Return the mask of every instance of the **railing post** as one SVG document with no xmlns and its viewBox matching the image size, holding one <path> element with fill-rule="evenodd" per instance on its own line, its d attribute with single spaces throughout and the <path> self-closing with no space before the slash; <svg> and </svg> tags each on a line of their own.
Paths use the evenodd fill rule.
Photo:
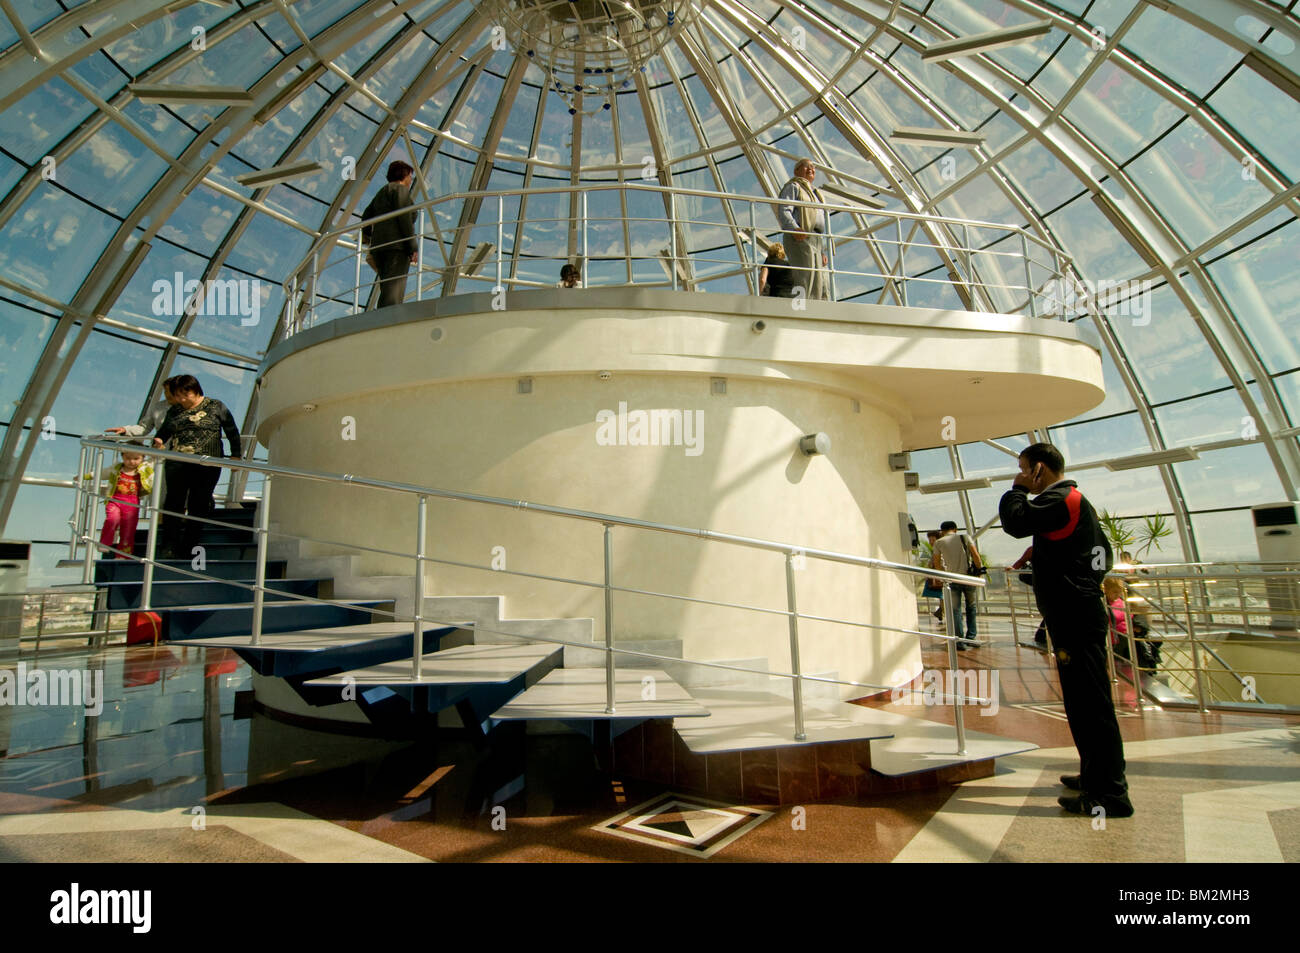
<svg viewBox="0 0 1300 953">
<path fill-rule="evenodd" d="M 1037 310 L 1032 282 L 1031 265 L 1029 255 L 1028 241 L 1026 233 L 1022 230 L 1020 234 L 1022 253 L 1024 265 L 1029 312 L 1031 318 L 1037 318 Z"/>
<path fill-rule="evenodd" d="M 964 719 L 964 682 L 960 675 L 955 628 L 955 612 L 952 588 L 952 582 L 944 580 L 942 591 L 942 600 L 944 608 L 944 619 L 948 650 L 948 661 L 952 675 L 952 680 L 956 691 L 954 701 L 954 721 L 956 732 L 957 754 L 963 756 L 967 753 Z"/>
<path fill-rule="evenodd" d="M 319 267 L 319 250 L 312 257 L 312 267 L 308 282 L 307 297 L 307 306 L 305 313 L 307 327 L 314 327 L 314 312 L 317 281 L 317 274 Z"/>
<path fill-rule="evenodd" d="M 612 578 L 613 559 L 612 550 L 612 525 L 607 523 L 604 526 L 604 587 L 605 667 L 606 701 L 605 714 L 615 714 L 615 662 L 613 648 L 613 601 Z"/>
<path fill-rule="evenodd" d="M 156 468 L 150 496 L 150 507 L 141 598 L 141 611 L 151 611 L 152 589 L 161 513 L 161 502 L 163 495 L 165 475 L 165 467 L 161 465 Z"/>
<path fill-rule="evenodd" d="M 798 617 L 794 571 L 794 551 L 786 552 L 785 566 L 787 597 L 793 680 L 793 697 L 795 728 L 794 740 L 802 742 L 806 740 L 802 694 L 801 667 L 798 638 Z"/>
<path fill-rule="evenodd" d="M 833 233 L 831 224 L 833 215 L 825 209 L 821 209 L 822 213 L 825 217 L 826 225 L 826 232 L 824 238 L 827 257 L 827 293 L 831 301 L 837 300 L 836 293 Z"/>
<path fill-rule="evenodd" d="M 68 559 L 73 560 L 76 556 L 76 547 L 80 534 L 80 527 L 84 506 L 84 489 L 88 448 L 81 444 L 74 484 L 74 508 L 69 519 L 70 535 Z"/>
<path fill-rule="evenodd" d="M 1139 657 L 1135 637 L 1133 618 L 1128 601 L 1128 589 L 1127 580 L 1124 580 L 1124 613 L 1126 624 L 1126 639 L 1129 650 L 1129 661 L 1135 693 L 1134 705 L 1136 711 L 1141 712 L 1143 708 L 1142 699 L 1142 672 L 1138 661 Z"/>
<path fill-rule="evenodd" d="M 504 200 L 502 196 L 498 196 L 497 248 L 496 275 L 496 281 L 494 291 L 499 293 L 503 287 L 503 257 L 504 251 L 503 246 L 504 224 Z"/>
<path fill-rule="evenodd" d="M 583 268 L 585 273 L 583 277 L 583 287 L 590 287 L 590 270 L 588 236 L 588 193 L 584 191 L 581 195 L 581 216 L 582 224 L 581 247 L 581 256 L 583 260 Z"/>
<path fill-rule="evenodd" d="M 751 251 L 755 269 L 754 273 L 755 279 L 755 294 L 761 294 L 761 273 L 763 266 L 759 259 L 759 246 L 757 238 L 756 213 L 756 203 L 749 199 L 750 239 Z"/>
<path fill-rule="evenodd" d="M 267 472 L 264 476 L 261 500 L 258 507 L 257 548 L 257 557 L 251 642 L 255 646 L 260 644 L 262 630 L 265 586 L 266 578 L 266 561 L 268 546 L 271 475 Z"/>
<path fill-rule="evenodd" d="M 669 268 L 672 291 L 678 290 L 677 251 L 675 207 L 675 194 L 669 191 L 668 196 L 670 235 L 670 242 L 669 246 L 670 254 Z"/>
<path fill-rule="evenodd" d="M 1020 641 L 1018 631 L 1018 620 L 1016 610 L 1016 591 L 1013 585 L 1010 575 L 1008 573 L 1007 582 L 1008 597 L 1013 635 L 1013 641 L 1018 645 Z"/>
<path fill-rule="evenodd" d="M 1199 652 L 1197 646 L 1187 583 L 1183 580 L 1184 608 L 1186 620 L 1188 637 L 1191 648 L 1196 692 L 1199 710 L 1203 712 L 1207 710 L 1205 700 L 1204 689 Z"/>
<path fill-rule="evenodd" d="M 97 519 L 100 477 L 102 469 L 104 451 L 100 448 L 95 448 L 91 475 L 91 490 L 85 532 L 85 548 L 83 560 L 83 585 L 90 585 L 93 577 L 93 562 L 96 549 L 95 526 Z"/>
<path fill-rule="evenodd" d="M 424 280 L 423 258 L 425 215 L 426 210 L 422 207 L 418 212 L 416 265 L 417 271 L 417 301 L 423 300 L 423 288 Z"/>
<path fill-rule="evenodd" d="M 1250 625 L 1245 598 L 1244 585 L 1240 577 L 1240 570 L 1238 569 L 1238 574 L 1236 582 L 1244 632 L 1246 636 L 1250 636 Z"/>
<path fill-rule="evenodd" d="M 417 681 L 421 678 L 423 647 L 423 613 L 425 594 L 423 563 L 426 556 L 427 530 L 427 496 L 419 495 L 417 505 L 417 540 L 414 594 L 415 602 L 413 618 L 412 678 Z"/>
<path fill-rule="evenodd" d="M 907 306 L 906 281 L 906 271 L 904 249 L 904 243 L 901 217 L 895 219 L 898 248 L 898 283 L 900 306 Z"/>
<path fill-rule="evenodd" d="M 363 256 L 362 254 L 363 248 L 362 229 L 358 227 L 357 236 L 357 249 L 355 259 L 354 311 L 354 314 L 360 313 L 361 267 Z"/>
</svg>

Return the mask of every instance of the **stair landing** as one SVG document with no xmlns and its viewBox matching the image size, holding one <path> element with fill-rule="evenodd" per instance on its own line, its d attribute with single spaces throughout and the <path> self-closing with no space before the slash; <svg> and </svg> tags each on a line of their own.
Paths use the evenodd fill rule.
<svg viewBox="0 0 1300 953">
<path fill-rule="evenodd" d="M 554 720 L 558 721 L 593 720 L 684 718 L 706 717 L 711 713 L 663 671 L 652 669 L 618 670 L 615 674 L 615 713 L 606 713 L 605 669 L 601 668 L 555 669 L 533 686 L 493 713 L 492 718 L 499 721 L 530 720 Z"/>
</svg>

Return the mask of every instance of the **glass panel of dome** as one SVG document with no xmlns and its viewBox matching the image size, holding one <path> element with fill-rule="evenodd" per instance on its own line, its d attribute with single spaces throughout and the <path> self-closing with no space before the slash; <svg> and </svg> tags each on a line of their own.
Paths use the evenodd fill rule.
<svg viewBox="0 0 1300 953">
<path fill-rule="evenodd" d="M 492 115 L 498 104 L 503 83 L 499 77 L 487 72 L 480 72 L 472 91 L 464 104 L 453 118 L 450 129 L 453 135 L 474 146 L 479 146 L 488 128 Z"/>
<path fill-rule="evenodd" d="M 1294 425 L 1300 422 L 1300 373 L 1295 372 L 1278 375 L 1273 378 L 1281 400 L 1289 417 L 1286 425 Z"/>
<path fill-rule="evenodd" d="M 1173 465 L 1189 509 L 1201 510 L 1284 499 L 1279 480 L 1265 447 L 1258 443 L 1223 449 L 1201 452 L 1198 460 Z"/>
<path fill-rule="evenodd" d="M 1202 96 L 1215 87 L 1233 66 L 1241 60 L 1242 54 L 1201 29 L 1169 13 L 1148 7 L 1123 37 L 1120 44 L 1197 97 Z"/>
<path fill-rule="evenodd" d="M 1147 452 L 1152 448 L 1139 416 L 1134 412 L 1100 420 L 1049 428 L 1050 439 L 1061 451 L 1071 466 Z"/>
<path fill-rule="evenodd" d="M 1190 514 L 1201 561 L 1224 562 L 1240 560 L 1255 561 L 1260 557 L 1250 509 L 1238 509 L 1229 511 Z"/>
<path fill-rule="evenodd" d="M 1137 4 L 1137 0 L 1092 0 L 1079 6 L 1085 6 L 1087 11 L 1078 11 L 1087 25 L 1094 31 L 1099 27 L 1108 35 L 1114 34 L 1125 19 Z"/>
<path fill-rule="evenodd" d="M 20 180 L 26 171 L 25 167 L 0 152 L 0 198 L 6 196 L 15 184 Z"/>
<path fill-rule="evenodd" d="M 1077 420 L 1087 420 L 1134 409 L 1135 405 L 1111 357 L 1109 350 L 1103 346 L 1101 350 L 1103 378 L 1103 384 L 1106 394 L 1105 398 L 1100 405 L 1080 415 Z M 1090 318 L 1081 318 L 1081 323 L 1091 329 L 1095 326 Z"/>
<path fill-rule="evenodd" d="M 791 8 L 784 11 L 773 24 L 779 33 L 826 76 L 832 75 L 842 67 L 852 52 L 843 42 L 829 36 L 814 18 L 802 15 L 793 15 L 798 8 Z M 832 22 L 837 22 L 833 16 Z"/>
<path fill-rule="evenodd" d="M 39 585 L 38 579 L 55 578 L 54 565 L 57 560 L 67 556 L 68 520 L 74 505 L 72 490 L 64 488 L 26 485 L 19 487 L 3 533 L 4 538 L 33 541 L 42 540 L 61 544 L 61 553 L 59 546 L 33 547 L 33 564 L 29 569 L 29 585 Z M 37 564 L 37 557 L 46 561 L 41 565 Z"/>
<path fill-rule="evenodd" d="M 155 142 L 174 155 L 179 155 L 195 137 L 195 133 L 160 106 L 140 103 L 132 99 L 123 109 L 123 113 L 137 123 L 151 135 Z"/>
<path fill-rule="evenodd" d="M 79 439 L 83 434 L 79 431 L 68 431 L 56 429 L 54 439 L 37 439 L 24 476 L 63 480 L 72 479 L 76 473 L 80 451 Z M 117 454 L 105 453 L 105 469 L 118 460 Z M 102 519 L 103 512 L 102 507 L 99 513 Z"/>
<path fill-rule="evenodd" d="M 177 50 L 185 48 L 195 39 L 194 27 L 202 27 L 209 32 L 232 12 L 228 9 L 203 3 L 193 3 L 167 16 L 143 25 L 105 47 L 106 52 L 128 75 L 139 77 L 162 59 Z M 113 22 L 113 17 L 105 19 L 105 26 Z M 96 31 L 92 26 L 90 33 L 95 36 Z"/>
<path fill-rule="evenodd" d="M 1284 94 L 1249 67 L 1241 66 L 1206 101 L 1229 125 L 1240 133 L 1255 152 L 1270 161 L 1293 182 L 1300 178 L 1300 101 Z"/>
<path fill-rule="evenodd" d="M 183 292 L 185 281 L 201 279 L 207 260 L 166 241 L 156 237 L 143 262 L 132 277 L 110 311 L 111 317 L 139 326 L 172 333 L 178 326 L 183 308 Z M 177 274 L 182 294 L 182 307 L 176 308 L 176 296 L 173 292 L 178 283 Z"/>
<path fill-rule="evenodd" d="M 1031 87 L 1050 104 L 1055 104 L 1064 96 L 1094 57 L 1100 54 L 1092 49 L 1090 42 L 1081 41 L 1072 37 L 1046 64 L 1043 68 L 1030 82 Z"/>
<path fill-rule="evenodd" d="M 1120 236 L 1096 207 L 1088 192 L 1047 217 L 1047 224 L 1054 232 L 1059 245 L 1069 254 L 1085 279 L 1093 281 L 1120 281 L 1144 272 L 1148 268 L 1131 246 Z"/>
<path fill-rule="evenodd" d="M 275 282 L 282 280 L 306 253 L 311 243 L 310 236 L 259 213 L 254 216 L 227 258 L 227 264 Z"/>
<path fill-rule="evenodd" d="M 533 129 L 535 123 L 539 96 L 543 91 L 529 85 L 521 85 L 511 106 L 497 150 L 500 154 L 527 157 L 530 153 Z"/>
<path fill-rule="evenodd" d="M 1016 457 L 983 443 L 963 444 L 957 448 L 965 478 L 1001 475 L 1017 472 Z M 1029 445 L 1024 435 L 1020 434 L 996 438 L 998 442 L 1018 453 Z"/>
<path fill-rule="evenodd" d="M 716 147 L 734 141 L 735 137 L 720 113 L 713 93 L 709 91 L 698 77 L 693 77 L 684 81 L 684 85 L 694 107 L 697 120 L 710 146 Z"/>
<path fill-rule="evenodd" d="M 281 62 L 282 54 L 256 27 L 249 25 L 216 42 L 209 41 L 206 49 L 193 59 L 158 79 L 168 85 L 207 85 L 230 86 L 249 89 L 269 70 Z M 182 107 L 200 111 L 214 107 Z"/>
<path fill-rule="evenodd" d="M 750 129 L 757 128 L 775 118 L 778 112 L 777 107 L 760 83 L 748 68 L 748 63 L 740 57 L 729 55 L 718 67 L 726 93 Z"/>
<path fill-rule="evenodd" d="M 1213 355 L 1201 332 L 1171 290 L 1164 286 L 1146 295 L 1143 316 L 1111 315 L 1110 324 L 1148 398 L 1154 403 L 1169 401 L 1226 385 L 1228 380 L 1225 372 Z"/>
<path fill-rule="evenodd" d="M 616 165 L 617 161 L 614 144 L 613 123 L 610 111 L 600 110 L 592 116 L 583 118 L 580 166 L 584 168 Z M 610 173 L 600 173 L 601 178 Z"/>
<path fill-rule="evenodd" d="M 673 85 L 667 85 L 650 90 L 650 98 L 654 114 L 658 121 L 659 131 L 669 156 L 676 156 L 697 152 L 700 148 L 700 144 L 677 87 Z"/>
<path fill-rule="evenodd" d="M 1171 510 L 1164 484 L 1158 468 L 1151 467 L 1113 472 L 1102 468 L 1077 472 L 1071 478 L 1076 479 L 1081 490 L 1098 512 L 1105 510 L 1115 515 L 1128 516 L 1143 515 Z M 1072 461 L 1066 456 L 1067 474 Z"/>
<path fill-rule="evenodd" d="M 636 165 L 645 168 L 648 160 L 653 162 L 653 154 L 650 144 L 650 139 L 640 101 L 636 93 L 618 94 L 615 100 L 615 107 L 618 111 L 619 131 L 622 152 L 621 161 L 626 164 Z"/>
<path fill-rule="evenodd" d="M 129 78 L 102 53 L 96 53 L 74 64 L 71 70 L 78 78 L 108 101 L 125 86 Z"/>
<path fill-rule="evenodd" d="M 135 423 L 150 397 L 149 388 L 163 351 L 161 347 L 122 335 L 95 330 L 76 357 L 72 368 L 53 405 L 51 413 L 58 422 L 58 429 L 68 432 L 87 433 L 107 427 Z"/>
<path fill-rule="evenodd" d="M 194 342 L 221 348 L 256 359 L 258 352 L 265 348 L 284 301 L 283 288 L 278 281 L 258 278 L 241 271 L 223 268 L 217 274 L 218 285 L 214 283 L 212 293 L 205 298 L 206 305 L 213 313 L 197 315 L 185 338 Z M 362 283 L 368 282 L 368 269 L 362 265 Z M 353 284 L 354 271 L 348 269 L 349 285 Z"/>
<path fill-rule="evenodd" d="M 388 20 L 381 29 L 366 32 L 363 38 L 350 46 L 335 58 L 334 62 L 345 71 L 354 76 L 361 72 L 370 59 L 400 30 L 413 30 L 409 22 L 402 18 L 394 18 Z M 422 44 L 425 63 L 433 51 L 434 47 L 432 42 L 425 38 Z"/>
<path fill-rule="evenodd" d="M 277 164 L 294 138 L 300 133 L 325 102 L 325 90 L 312 82 L 294 101 L 259 125 L 255 124 L 239 139 L 231 153 L 257 169 Z"/>
<path fill-rule="evenodd" d="M 1031 141 L 1022 145 L 1003 159 L 1000 164 L 1001 168 L 1040 214 L 1051 211 L 1083 191 L 1084 187 L 1075 175 L 1049 151 L 1037 142 Z"/>
<path fill-rule="evenodd" d="M 1169 135 L 1129 164 L 1126 171 L 1168 219 L 1190 247 L 1194 247 L 1219 232 L 1228 223 L 1244 216 L 1270 198 L 1272 193 L 1261 182 L 1243 175 L 1243 166 L 1202 128 L 1189 119 L 1177 126 Z"/>
<path fill-rule="evenodd" d="M 8 300 L 0 299 L 0 420 L 9 422 L 26 388 L 29 377 L 56 323 L 56 319 L 36 312 Z"/>
<path fill-rule="evenodd" d="M 988 173 L 983 173 L 939 204 L 944 207 L 944 213 L 955 217 L 996 223 L 1013 227 L 1027 224 L 1024 216 L 1008 199 L 1003 189 L 1003 184 Z M 1022 276 L 1016 280 L 1023 286 L 1024 280 Z"/>
<path fill-rule="evenodd" d="M 1207 270 L 1243 327 L 1264 364 L 1272 372 L 1289 370 L 1300 364 L 1300 305 L 1294 290 L 1297 240 L 1300 228 L 1293 222 L 1210 266 Z"/>
<path fill-rule="evenodd" d="M 1148 87 L 1114 62 L 1108 61 L 1102 64 L 1066 107 L 1065 114 L 1080 130 L 1117 162 L 1123 163 L 1183 116 L 1183 112 L 1174 104 Z"/>
<path fill-rule="evenodd" d="M 356 111 L 345 107 L 337 110 L 315 137 L 298 152 L 298 159 L 318 161 L 323 169 L 322 173 L 294 180 L 295 187 L 323 199 L 332 199 L 338 190 L 337 184 L 344 176 L 343 161 L 348 157 L 359 160 L 376 130 L 376 124 Z"/>
<path fill-rule="evenodd" d="M 211 255 L 225 236 L 242 206 L 204 186 L 200 185 L 194 189 L 169 218 L 159 232 L 161 236 L 203 255 Z"/>
<path fill-rule="evenodd" d="M 9 279 L 62 301 L 68 301 L 95 263 L 120 223 L 49 183 L 44 183 L 24 204 L 6 226 L 4 239 L 0 244 L 0 269 Z M 52 261 L 58 261 L 58 268 L 50 268 Z"/>
<path fill-rule="evenodd" d="M 110 122 L 103 126 L 84 144 L 57 165 L 58 182 L 79 195 L 91 197 L 115 214 L 125 217 L 168 169 L 167 163 L 116 123 Z"/>
<path fill-rule="evenodd" d="M 38 163 L 45 154 L 96 110 L 94 106 L 61 79 L 54 79 L 39 87 L 0 113 L 0 140 L 7 152 L 30 164 Z"/>
<path fill-rule="evenodd" d="M 1192 445 L 1241 438 L 1247 414 L 1239 396 L 1233 389 L 1155 407 L 1154 412 L 1163 438 L 1167 446 Z"/>
</svg>

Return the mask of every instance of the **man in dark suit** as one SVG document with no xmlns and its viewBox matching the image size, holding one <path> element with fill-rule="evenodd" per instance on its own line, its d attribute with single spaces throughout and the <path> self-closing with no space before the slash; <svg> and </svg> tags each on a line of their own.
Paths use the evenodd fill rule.
<svg viewBox="0 0 1300 953">
<path fill-rule="evenodd" d="M 376 223 L 372 226 L 364 226 L 362 232 L 363 241 L 371 250 L 366 259 L 378 273 L 380 284 L 378 308 L 402 303 L 405 295 L 406 278 L 410 265 L 416 262 L 418 246 L 414 230 L 414 212 L 406 212 Z M 410 187 L 413 180 L 413 167 L 403 161 L 394 161 L 388 167 L 386 184 L 371 201 L 362 214 L 363 219 L 370 219 L 411 205 Z"/>
<path fill-rule="evenodd" d="M 1003 530 L 1015 538 L 1033 537 L 1033 584 L 1036 600 L 1053 642 L 1066 717 L 1080 757 L 1081 774 L 1060 777 L 1062 785 L 1079 793 L 1060 797 L 1057 802 L 1069 813 L 1092 815 L 1099 806 L 1110 817 L 1130 817 L 1134 810 L 1127 793 L 1123 745 L 1112 700 L 1105 653 L 1109 614 L 1102 597 L 1101 582 L 1112 565 L 1112 551 L 1094 510 L 1072 480 L 1063 479 L 1065 466 L 1061 452 L 1049 443 L 1029 445 L 1019 456 L 1019 473 L 999 504 Z"/>
</svg>

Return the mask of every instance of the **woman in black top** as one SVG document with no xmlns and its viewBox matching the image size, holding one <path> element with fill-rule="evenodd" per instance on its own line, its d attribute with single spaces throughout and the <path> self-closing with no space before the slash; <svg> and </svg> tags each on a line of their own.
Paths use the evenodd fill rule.
<svg viewBox="0 0 1300 953">
<path fill-rule="evenodd" d="M 789 270 L 784 249 L 780 244 L 774 244 L 771 249 L 760 273 L 760 295 L 791 298 L 794 285 L 793 277 Z"/>
<path fill-rule="evenodd" d="M 172 392 L 178 400 L 169 410 L 154 439 L 154 447 L 203 456 L 223 458 L 221 437 L 223 430 L 229 443 L 231 459 L 240 459 L 240 433 L 228 408 L 218 400 L 204 396 L 200 383 L 191 375 L 180 375 L 172 379 Z M 193 517 L 210 518 L 214 508 L 212 494 L 221 472 L 219 467 L 169 461 L 164 463 L 164 486 L 163 509 L 174 515 L 166 516 L 162 525 L 160 558 L 191 559 L 203 523 L 181 519 L 181 512 Z"/>
</svg>

